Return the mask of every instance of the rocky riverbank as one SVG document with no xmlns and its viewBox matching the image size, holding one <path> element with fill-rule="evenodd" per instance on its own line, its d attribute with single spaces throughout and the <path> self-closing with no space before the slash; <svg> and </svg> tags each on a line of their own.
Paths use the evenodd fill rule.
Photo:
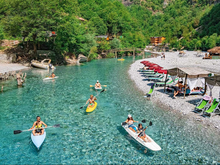
<svg viewBox="0 0 220 165">
<path fill-rule="evenodd" d="M 5 63 L 1 63 L 0 61 L 0 80 L 5 80 L 9 79 L 10 76 L 15 76 L 17 71 L 24 70 L 22 69 L 27 69 L 29 68 L 20 64 Z"/>
<path fill-rule="evenodd" d="M 149 85 L 155 82 L 149 81 L 143 81 L 143 78 L 138 70 L 144 66 L 139 62 L 146 60 L 158 64 L 166 69 L 169 68 L 178 67 L 182 66 L 183 67 L 189 66 L 198 67 L 205 69 L 214 73 L 220 73 L 220 60 L 203 60 L 202 57 L 197 57 L 196 54 L 198 52 L 187 51 L 185 57 L 179 57 L 178 52 L 164 52 L 166 58 L 162 60 L 160 56 L 155 58 L 151 58 L 139 60 L 133 63 L 130 67 L 128 72 L 131 78 L 135 83 L 139 89 L 143 92 L 143 96 L 144 95 L 149 92 L 151 85 Z M 206 127 L 212 127 L 216 129 L 220 132 L 220 115 L 214 115 L 209 118 L 205 118 L 200 115 L 196 113 L 192 112 L 195 108 L 198 102 L 202 99 L 202 95 L 193 95 L 187 96 L 184 100 L 183 96 L 178 96 L 177 99 L 173 99 L 173 93 L 167 93 L 163 91 L 164 87 L 156 87 L 150 100 L 156 105 L 168 110 L 171 110 L 178 113 L 192 121 L 197 122 L 202 124 Z M 220 88 L 215 86 L 212 91 L 214 99 L 219 97 L 219 92 Z M 209 89 L 206 93 L 209 94 Z"/>
</svg>

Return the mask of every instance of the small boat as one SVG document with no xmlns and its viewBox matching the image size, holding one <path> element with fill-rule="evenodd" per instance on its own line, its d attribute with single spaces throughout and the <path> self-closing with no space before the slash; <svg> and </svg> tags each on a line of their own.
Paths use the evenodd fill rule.
<svg viewBox="0 0 220 165">
<path fill-rule="evenodd" d="M 118 59 L 118 61 L 124 61 L 126 59 Z"/>
<path fill-rule="evenodd" d="M 56 69 L 51 63 L 51 59 L 45 59 L 40 62 L 36 60 L 32 60 L 31 63 L 32 66 L 37 68 L 44 69 Z"/>
<path fill-rule="evenodd" d="M 86 112 L 91 112 L 95 110 L 97 106 L 97 102 L 95 102 L 93 107 L 88 107 L 90 106 L 87 107 Z"/>
<path fill-rule="evenodd" d="M 161 147 L 151 138 L 147 135 L 146 136 L 152 141 L 150 142 L 146 142 L 141 139 L 138 135 L 138 133 L 134 132 L 128 128 L 128 124 L 123 125 L 121 122 L 122 127 L 133 137 L 136 141 L 145 147 L 153 151 L 160 151 L 161 149 Z"/>
<path fill-rule="evenodd" d="M 31 139 L 33 143 L 37 148 L 39 150 L 44 141 L 46 137 L 46 132 L 44 128 L 44 133 L 45 134 L 41 135 L 34 136 L 32 132 L 31 135 Z"/>
<path fill-rule="evenodd" d="M 57 76 L 53 78 L 51 77 L 47 77 L 42 80 L 52 80 L 56 78 L 58 78 L 58 76 Z"/>
</svg>

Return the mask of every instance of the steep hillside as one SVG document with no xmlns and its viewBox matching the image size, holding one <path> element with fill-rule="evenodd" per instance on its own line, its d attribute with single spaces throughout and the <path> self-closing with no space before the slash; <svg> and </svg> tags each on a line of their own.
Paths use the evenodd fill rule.
<svg viewBox="0 0 220 165">
<path fill-rule="evenodd" d="M 67 52 L 73 53 L 77 55 L 81 53 L 92 58 L 96 58 L 99 52 L 113 48 L 126 47 L 145 47 L 150 41 L 150 36 L 162 36 L 166 37 L 165 43 L 170 43 L 170 47 L 190 49 L 201 49 L 205 50 L 220 44 L 219 15 L 219 7 L 216 0 L 129 0 L 133 3 L 129 6 L 124 6 L 120 0 L 67 0 L 63 1 L 55 0 L 51 0 L 49 4 L 47 0 L 36 1 L 28 0 L 24 1 L 20 0 L 0 0 L 0 39 L 13 37 L 20 38 L 25 37 L 25 40 L 33 41 L 35 51 L 37 43 L 45 40 L 45 33 L 52 30 L 57 32 L 56 43 L 51 47 L 60 54 Z M 107 34 L 115 38 L 113 41 L 100 40 L 96 43 L 95 35 L 105 35 Z"/>
</svg>

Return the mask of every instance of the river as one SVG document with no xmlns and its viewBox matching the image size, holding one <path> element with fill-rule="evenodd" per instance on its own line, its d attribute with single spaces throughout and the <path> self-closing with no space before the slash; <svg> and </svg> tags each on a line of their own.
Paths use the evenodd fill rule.
<svg viewBox="0 0 220 165">
<path fill-rule="evenodd" d="M 136 88 L 134 82 L 131 81 L 127 72 L 130 65 L 133 61 L 133 58 L 126 58 L 124 62 L 120 62 L 115 59 L 109 59 L 95 60 L 84 65 L 80 66 L 58 66 L 54 73 L 60 78 L 52 81 L 43 81 L 43 78 L 49 75 L 48 71 L 36 69 L 28 70 L 26 82 L 23 88 L 14 87 L 16 83 L 4 82 L 6 91 L 0 94 L 0 138 L 0 163 L 3 164 L 104 164 L 110 163 L 121 164 L 129 164 L 133 163 L 146 164 L 178 164 L 219 163 L 220 145 L 219 146 L 220 138 L 218 134 L 206 128 L 199 124 L 194 124 L 189 120 L 174 113 L 160 108 L 154 105 L 143 97 L 143 93 Z M 131 138 L 121 126 L 121 122 L 125 121 L 128 114 L 132 114 L 134 120 L 140 121 L 146 118 L 147 122 L 152 121 L 154 124 L 145 131 L 150 136 L 161 146 L 162 150 L 157 152 L 147 150 Z M 48 128 L 46 140 L 38 152 L 31 141 L 30 132 L 24 132 L 14 135 L 12 130 L 24 130 L 30 128 L 38 115 L 49 126 L 56 124 L 61 124 L 61 128 Z M 103 85 L 107 85 L 107 90 L 99 95 L 97 101 L 98 105 L 95 111 L 89 114 L 85 113 L 85 109 L 79 109 L 84 105 L 90 94 L 97 95 L 96 91 L 90 88 L 98 79 Z"/>
</svg>

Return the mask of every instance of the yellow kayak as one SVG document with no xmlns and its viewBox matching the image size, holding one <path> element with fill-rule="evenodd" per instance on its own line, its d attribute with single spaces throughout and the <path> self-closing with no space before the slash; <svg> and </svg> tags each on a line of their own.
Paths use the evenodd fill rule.
<svg viewBox="0 0 220 165">
<path fill-rule="evenodd" d="M 87 107 L 86 112 L 91 112 L 95 110 L 97 106 L 97 102 L 95 102 L 93 107 L 88 107 L 90 106 Z"/>
<path fill-rule="evenodd" d="M 124 61 L 126 59 L 118 59 L 118 61 Z"/>
</svg>

